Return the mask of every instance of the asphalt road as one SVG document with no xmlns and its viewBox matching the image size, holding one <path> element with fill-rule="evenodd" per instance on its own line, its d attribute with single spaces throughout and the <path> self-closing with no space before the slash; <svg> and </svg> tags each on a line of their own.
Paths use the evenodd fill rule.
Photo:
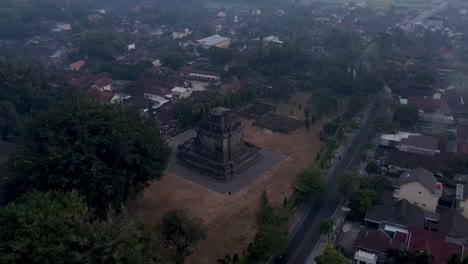
<svg viewBox="0 0 468 264">
<path fill-rule="evenodd" d="M 364 146 L 372 140 L 371 136 L 372 122 L 381 110 L 380 101 L 370 108 L 369 116 L 362 126 L 353 141 L 350 145 L 348 150 L 336 166 L 335 170 L 329 175 L 328 181 L 325 187 L 325 191 L 316 199 L 305 207 L 306 214 L 299 224 L 290 238 L 286 251 L 279 263 L 290 264 L 301 264 L 306 263 L 308 258 L 318 243 L 321 235 L 319 229 L 319 225 L 326 219 L 331 217 L 339 205 L 341 200 L 341 196 L 337 190 L 335 182 L 338 175 L 347 170 L 353 169 L 360 164 L 360 155 Z M 379 101 L 378 98 L 375 102 Z"/>
</svg>

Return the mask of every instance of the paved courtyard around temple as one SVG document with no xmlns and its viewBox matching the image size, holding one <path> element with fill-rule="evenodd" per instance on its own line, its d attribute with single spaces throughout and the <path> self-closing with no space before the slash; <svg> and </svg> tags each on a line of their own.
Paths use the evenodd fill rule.
<svg viewBox="0 0 468 264">
<path fill-rule="evenodd" d="M 202 218 L 208 232 L 206 240 L 202 241 L 195 254 L 186 259 L 186 263 L 216 263 L 216 259 L 227 254 L 242 254 L 254 237 L 257 229 L 256 218 L 260 197 L 263 191 L 267 192 L 270 202 L 281 205 L 285 197 L 290 197 L 292 190 L 292 183 L 300 171 L 314 161 L 322 145 L 319 139 L 319 133 L 325 120 L 318 122 L 308 130 L 303 126 L 289 135 L 274 132 L 252 125 L 254 121 L 243 117 L 242 121 L 245 128 L 244 136 L 246 140 L 269 151 L 283 155 L 283 159 L 270 169 L 249 182 L 242 188 L 230 195 L 219 192 L 183 177 L 177 176 L 169 169 L 160 181 L 155 181 L 147 190 L 142 197 L 133 204 L 130 209 L 132 214 L 140 216 L 143 221 L 150 225 L 155 225 L 164 211 L 176 208 L 185 209 L 191 214 Z M 308 95 L 298 94 L 288 104 L 281 104 L 275 113 L 300 120 L 304 117 L 303 109 L 294 108 L 291 115 L 292 102 L 305 105 Z M 187 139 L 191 137 L 193 132 L 184 132 Z M 169 144 L 173 145 L 177 143 L 178 136 Z"/>
</svg>

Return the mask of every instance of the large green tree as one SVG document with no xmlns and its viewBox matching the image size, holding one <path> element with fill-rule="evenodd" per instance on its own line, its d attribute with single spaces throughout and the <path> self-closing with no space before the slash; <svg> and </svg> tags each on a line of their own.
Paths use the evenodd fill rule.
<svg viewBox="0 0 468 264">
<path fill-rule="evenodd" d="M 131 109 L 121 106 L 101 105 L 87 101 L 64 102 L 53 107 L 49 111 L 36 114 L 26 121 L 25 151 L 14 160 L 11 165 L 13 176 L 7 180 L 10 192 L 10 200 L 21 193 L 36 189 L 43 191 L 52 190 L 76 190 L 83 196 L 90 207 L 97 209 L 98 213 L 104 214 L 110 208 L 118 208 L 131 198 L 139 194 L 154 180 L 160 178 L 167 165 L 170 153 L 170 149 L 163 141 L 156 128 L 135 109 Z"/>
<path fill-rule="evenodd" d="M 349 263 L 345 256 L 339 251 L 329 244 L 327 244 L 322 254 L 315 258 L 316 263 L 319 264 L 345 264 Z"/>
<path fill-rule="evenodd" d="M 297 200 L 295 201 L 298 202 L 311 198 L 315 195 L 323 191 L 324 189 L 324 180 L 323 173 L 319 167 L 315 166 L 310 167 L 305 169 L 301 171 L 293 185 L 294 192 L 294 196 Z"/>
<path fill-rule="evenodd" d="M 321 113 L 328 114 L 331 112 L 336 110 L 338 103 L 338 101 L 336 95 L 332 90 L 325 88 L 320 88 L 313 92 L 312 98 L 311 96 L 311 101 L 316 112 Z"/>
<path fill-rule="evenodd" d="M 206 232 L 202 224 L 201 219 L 188 216 L 186 212 L 179 210 L 173 210 L 164 214 L 159 228 L 165 247 L 171 251 L 172 259 L 177 263 L 183 263 L 185 258 L 186 257 L 192 254 L 199 241 L 203 240 L 206 236 Z"/>
<path fill-rule="evenodd" d="M 84 201 L 80 198 L 76 192 L 64 193 L 49 192 L 47 193 L 35 192 L 26 195 L 15 202 L 5 207 L 0 209 L 0 263 L 21 264 L 25 263 L 36 264 L 68 263 L 72 264 L 85 263 L 127 263 L 131 264 L 152 263 L 153 259 L 150 249 L 149 234 L 140 224 L 129 219 L 125 216 L 113 217 L 104 222 L 93 220 Z"/>
<path fill-rule="evenodd" d="M 340 192 L 342 196 L 348 199 L 354 195 L 359 189 L 360 183 L 359 177 L 360 176 L 355 173 L 349 171 L 342 173 L 339 177 L 337 181 L 337 185 Z"/>
<path fill-rule="evenodd" d="M 105 60 L 112 60 L 115 56 L 124 51 L 124 46 L 122 42 L 119 38 L 115 33 L 109 31 L 97 30 L 89 33 L 84 37 L 80 44 L 80 50 L 83 55 L 95 57 L 95 58 Z"/>
<path fill-rule="evenodd" d="M 405 128 L 413 128 L 416 124 L 419 119 L 419 115 L 418 110 L 415 106 L 411 105 L 400 105 L 394 112 L 393 120 L 398 123 L 400 127 Z"/>
</svg>

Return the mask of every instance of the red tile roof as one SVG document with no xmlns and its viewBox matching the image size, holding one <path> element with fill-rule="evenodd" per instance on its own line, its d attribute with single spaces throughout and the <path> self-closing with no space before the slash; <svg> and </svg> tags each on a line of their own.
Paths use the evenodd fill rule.
<svg viewBox="0 0 468 264">
<path fill-rule="evenodd" d="M 432 254 L 433 258 L 428 259 L 430 264 L 441 264 L 446 263 L 452 253 L 458 252 L 462 252 L 463 248 L 459 245 L 453 244 L 447 242 L 445 234 L 412 227 L 409 228 L 408 249 L 411 251 L 422 251 L 427 250 Z"/>
<path fill-rule="evenodd" d="M 458 124 L 456 133 L 457 145 L 458 152 L 461 154 L 468 155 L 468 120 L 466 119 L 460 119 Z"/>
<path fill-rule="evenodd" d="M 447 108 L 447 104 L 446 100 L 442 99 L 437 100 L 437 99 L 428 98 L 414 97 L 409 97 L 408 100 L 408 104 L 416 106 L 418 109 L 422 109 L 425 112 L 434 112 L 438 110 L 440 110 L 445 111 Z"/>
<path fill-rule="evenodd" d="M 94 81 L 95 86 L 96 85 L 100 88 L 107 86 L 112 84 L 112 80 L 107 78 L 103 79 L 101 79 Z"/>
<path fill-rule="evenodd" d="M 78 60 L 80 61 L 75 62 L 71 64 L 70 63 L 70 68 L 74 70 L 79 70 L 87 63 L 83 60 Z"/>
<path fill-rule="evenodd" d="M 145 85 L 143 90 L 144 92 L 144 93 L 161 96 L 162 97 L 171 93 L 170 91 L 159 86 L 157 86 Z"/>
<path fill-rule="evenodd" d="M 90 80 L 94 82 L 95 81 L 102 79 L 112 79 L 112 77 L 109 73 L 105 72 L 101 73 L 100 73 L 91 77 L 90 76 Z"/>
<path fill-rule="evenodd" d="M 115 95 L 115 93 L 113 92 L 105 91 L 101 91 L 95 88 L 91 88 L 86 91 L 87 95 L 92 98 L 101 103 L 106 104 L 110 104 Z"/>
<path fill-rule="evenodd" d="M 378 253 L 385 254 L 389 248 L 398 248 L 405 243 L 406 236 L 401 242 L 401 236 L 405 236 L 405 234 L 400 234 L 397 240 L 390 237 L 382 231 L 371 232 L 365 231 L 360 231 L 356 240 L 355 247 L 359 249 Z"/>
</svg>

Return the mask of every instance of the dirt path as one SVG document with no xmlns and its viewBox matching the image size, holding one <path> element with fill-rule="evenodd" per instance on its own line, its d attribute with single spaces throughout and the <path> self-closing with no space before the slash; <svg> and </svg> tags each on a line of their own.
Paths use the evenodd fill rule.
<svg viewBox="0 0 468 264">
<path fill-rule="evenodd" d="M 251 120 L 243 119 L 246 140 L 267 149 L 284 154 L 289 156 L 272 169 L 256 179 L 249 185 L 238 192 L 231 195 L 220 194 L 179 177 L 167 173 L 161 181 L 155 182 L 131 208 L 132 212 L 140 216 L 150 225 L 156 224 L 164 211 L 177 208 L 188 210 L 191 214 L 201 217 L 208 230 L 207 239 L 202 242 L 194 255 L 188 258 L 186 262 L 196 264 L 207 263 L 215 263 L 217 259 L 229 254 L 238 253 L 240 256 L 253 239 L 256 232 L 256 224 L 255 219 L 259 198 L 262 192 L 266 191 L 271 202 L 281 204 L 284 198 L 291 195 L 291 184 L 300 170 L 313 162 L 321 147 L 319 136 L 320 129 L 325 120 L 318 122 L 308 130 L 303 127 L 299 128 L 290 135 L 275 133 L 253 126 Z M 288 105 L 281 105 L 275 113 L 287 116 L 295 116 L 300 119 L 304 120 L 304 107 L 308 94 L 298 94 L 292 99 Z M 298 110 L 298 104 L 302 104 L 302 109 Z M 289 114 L 293 106 L 293 115 Z M 295 100 L 296 106 L 291 103 Z"/>
</svg>

